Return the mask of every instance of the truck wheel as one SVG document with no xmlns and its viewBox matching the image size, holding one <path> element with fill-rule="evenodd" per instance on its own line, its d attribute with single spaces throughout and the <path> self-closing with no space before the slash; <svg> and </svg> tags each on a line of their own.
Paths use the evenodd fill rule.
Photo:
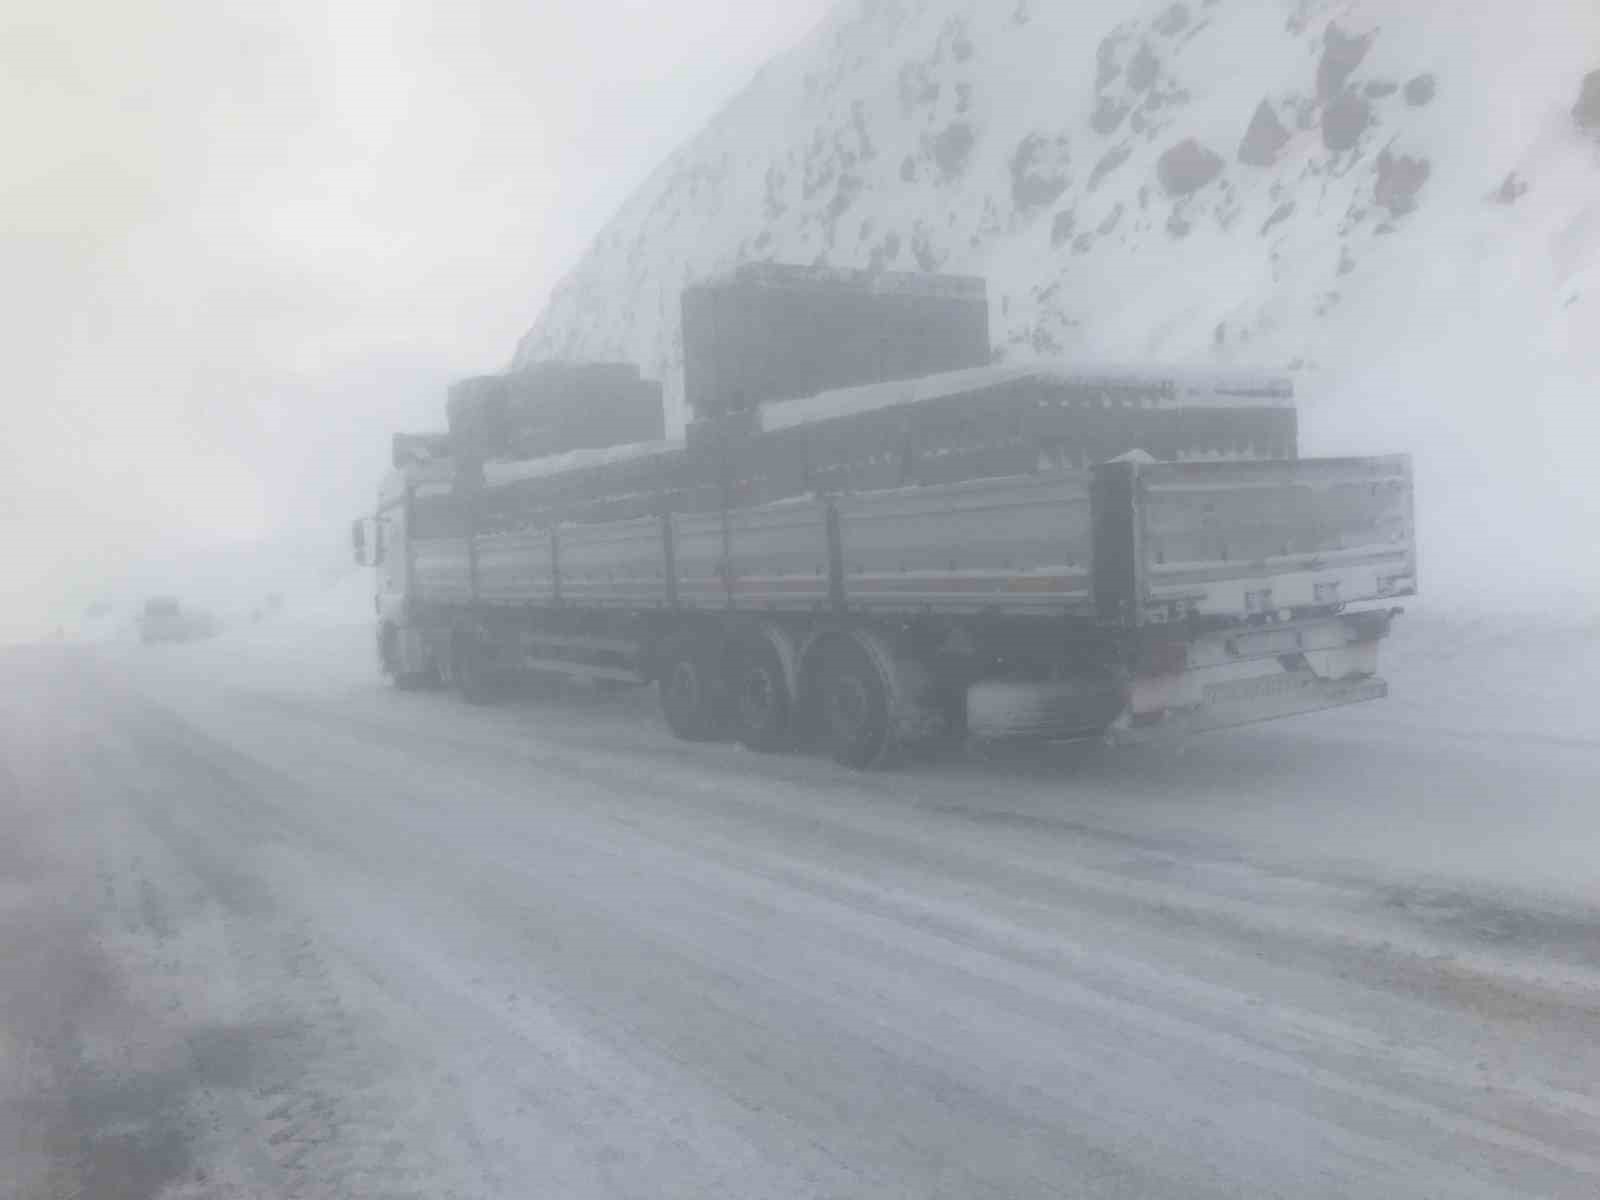
<svg viewBox="0 0 1600 1200">
<path fill-rule="evenodd" d="M 494 670 L 488 647 L 483 639 L 468 635 L 458 635 L 451 643 L 450 676 L 458 694 L 466 703 L 479 706 L 494 703 L 500 696 L 500 680 Z"/>
<path fill-rule="evenodd" d="M 869 654 L 855 640 L 847 640 L 830 649 L 823 663 L 819 679 L 819 696 L 824 736 L 834 759 L 841 764 L 856 769 L 866 769 L 882 763 L 890 747 L 889 690 L 880 670 Z"/>
<path fill-rule="evenodd" d="M 678 738 L 688 741 L 712 741 L 721 736 L 725 727 L 724 695 L 715 657 L 708 646 L 699 640 L 685 639 L 668 648 L 663 657 L 659 687 L 662 712 L 669 727 Z"/>
<path fill-rule="evenodd" d="M 417 690 L 427 687 L 433 680 L 432 673 L 427 671 L 414 671 L 406 669 L 403 650 L 398 629 L 392 625 L 384 625 L 379 636 L 379 651 L 380 669 L 391 685 L 399 690 Z"/>
<path fill-rule="evenodd" d="M 727 687 L 732 701 L 731 714 L 736 735 L 743 745 L 756 752 L 771 753 L 789 749 L 794 743 L 793 700 L 778 654 L 771 646 L 761 641 L 752 641 L 733 648 L 727 672 Z"/>
</svg>

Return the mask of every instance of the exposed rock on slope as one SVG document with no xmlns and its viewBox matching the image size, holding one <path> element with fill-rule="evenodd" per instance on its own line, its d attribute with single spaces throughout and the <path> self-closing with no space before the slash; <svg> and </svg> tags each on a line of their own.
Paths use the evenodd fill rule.
<svg viewBox="0 0 1600 1200">
<path fill-rule="evenodd" d="M 1594 0 L 1527 0 L 1514 6 L 1434 0 L 1123 0 L 1103 5 L 1017 0 L 849 0 L 805 45 L 771 65 L 733 104 L 648 180 L 565 281 L 516 352 L 520 363 L 547 358 L 632 359 L 667 384 L 670 424 L 681 419 L 678 297 L 685 282 L 751 259 L 987 275 L 999 357 L 1067 355 L 1125 359 L 1206 359 L 1304 367 L 1311 427 L 1374 429 L 1402 399 L 1447 421 L 1467 389 L 1496 412 L 1531 379 L 1567 381 L 1576 397 L 1600 372 L 1600 156 L 1584 130 L 1598 130 L 1600 23 Z M 1338 394 L 1339 420 L 1320 419 L 1316 394 Z M 1485 428 L 1473 443 L 1501 452 L 1507 431 Z M 1514 175 L 1513 203 L 1488 200 Z"/>
<path fill-rule="evenodd" d="M 1283 124 L 1272 104 L 1264 99 L 1258 106 L 1239 148 L 1238 159 L 1249 166 L 1270 167 L 1292 139 L 1292 134 Z"/>
<path fill-rule="evenodd" d="M 1600 135 L 1600 68 L 1585 77 L 1579 99 L 1573 110 L 1573 116 L 1580 129 Z"/>
</svg>

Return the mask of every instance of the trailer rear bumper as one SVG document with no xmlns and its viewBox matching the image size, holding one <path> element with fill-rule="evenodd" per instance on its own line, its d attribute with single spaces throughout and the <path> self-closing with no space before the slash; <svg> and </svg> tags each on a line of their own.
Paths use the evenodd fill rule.
<svg viewBox="0 0 1600 1200">
<path fill-rule="evenodd" d="M 1156 640 L 1146 644 L 1145 670 L 1136 672 L 1129 689 L 1127 707 L 1113 732 L 1136 741 L 1157 732 L 1199 733 L 1385 698 L 1389 686 L 1378 674 L 1380 643 L 1387 634 L 1394 613 L 1378 610 L 1279 624 L 1212 632 L 1187 642 Z"/>
<path fill-rule="evenodd" d="M 1112 736 L 1119 742 L 1139 743 L 1242 726 L 1385 698 L 1389 691 L 1387 682 L 1378 676 L 1326 679 L 1307 668 L 1209 686 L 1204 700 L 1197 705 L 1169 708 L 1153 713 L 1125 717 L 1113 727 Z"/>
<path fill-rule="evenodd" d="M 1232 626 L 1195 633 L 1184 625 L 1146 629 L 1125 669 L 1092 672 L 1054 680 L 993 679 L 970 684 L 966 697 L 967 731 L 977 741 L 1074 740 L 1108 735 L 1117 740 L 1140 741 L 1256 723 L 1386 697 L 1389 687 L 1378 674 L 1380 641 L 1387 635 L 1394 612 L 1380 610 L 1307 617 L 1294 621 Z"/>
</svg>

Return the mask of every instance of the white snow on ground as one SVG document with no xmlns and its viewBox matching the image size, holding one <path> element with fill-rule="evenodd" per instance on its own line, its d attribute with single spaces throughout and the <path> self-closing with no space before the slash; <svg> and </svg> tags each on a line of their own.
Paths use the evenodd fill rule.
<svg viewBox="0 0 1600 1200">
<path fill-rule="evenodd" d="M 1412 613 L 1389 644 L 1394 700 L 1205 738 L 1168 751 L 1054 750 L 858 777 L 819 759 L 674 743 L 643 696 L 530 698 L 484 712 L 440 694 L 388 691 L 374 675 L 369 627 L 353 585 L 320 618 L 238 628 L 206 644 L 12 652 L 0 713 L 0 802 L 16 835 L 0 862 L 0 945 L 48 995 L 96 984 L 92 1008 L 60 1014 L 16 1001 L 15 976 L 0 977 L 0 1057 L 32 1064 L 26 1077 L 0 1072 L 0 1122 L 63 1195 L 138 1161 L 150 1195 L 529 1196 L 1583 1196 L 1600 1181 L 1600 1014 L 1596 703 L 1600 632 L 1594 621 Z"/>
<path fill-rule="evenodd" d="M 1600 849 L 1600 660 L 1600 609 L 1516 613 L 1421 602 L 1410 605 L 1383 646 L 1380 669 L 1393 690 L 1386 701 L 1200 738 L 1166 749 L 1024 751 L 998 769 L 997 805 L 1045 816 L 1059 807 L 1063 782 L 1082 792 L 1083 770 L 1105 793 L 1077 795 L 1103 821 L 1131 833 L 1178 828 L 1203 839 L 1222 838 L 1244 851 L 1317 855 L 1419 871 L 1439 884 L 1472 883 L 1560 892 L 1574 899 L 1600 901 L 1594 858 Z M 205 643 L 142 655 L 148 671 L 215 672 L 223 679 L 389 709 L 376 687 L 370 599 L 359 572 L 329 595 L 322 619 L 264 623 Z M 601 713 L 619 724 L 619 739 L 670 744 L 647 691 L 601 703 L 575 684 L 578 709 L 537 712 L 563 729 Z M 996 767 L 969 763 L 948 786 L 914 771 L 874 781 L 873 789 L 905 796 L 991 787 Z M 1262 791 L 1236 790 L 1226 764 L 1241 751 L 1255 768 L 1281 752 L 1287 761 L 1270 769 L 1272 786 Z M 1395 778 L 1362 769 L 1360 747 L 1369 743 L 1407 748 L 1406 774 Z M 1488 785 L 1465 773 L 1430 777 L 1454 746 L 1499 765 Z M 1506 774 L 1523 758 L 1542 758 L 1539 775 L 1559 777 L 1561 787 L 1504 792 Z M 1309 751 L 1318 763 L 1348 751 L 1355 759 L 1332 779 L 1296 765 L 1295 754 Z M 1166 788 L 1192 757 L 1208 801 L 1200 806 L 1187 788 L 1168 796 Z M 451 712 L 448 698 L 434 698 L 452 724 L 481 714 Z M 735 751 L 710 749 L 708 767 Z M 1159 782 L 1152 793 L 1140 783 L 1151 770 Z M 806 766 L 833 780 L 832 766 Z"/>
</svg>

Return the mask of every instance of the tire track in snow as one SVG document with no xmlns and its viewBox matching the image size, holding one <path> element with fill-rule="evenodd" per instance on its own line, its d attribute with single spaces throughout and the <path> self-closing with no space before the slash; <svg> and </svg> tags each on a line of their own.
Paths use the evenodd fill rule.
<svg viewBox="0 0 1600 1200">
<path fill-rule="evenodd" d="M 101 779 L 115 779 L 129 809 L 127 846 L 119 844 L 106 886 L 117 893 L 116 905 L 172 959 L 182 950 L 166 944 L 173 933 L 171 894 L 185 878 L 194 894 L 220 912 L 224 946 L 218 962 L 181 964 L 192 970 L 230 974 L 244 995 L 242 1027 L 255 1031 L 249 1095 L 243 1104 L 216 1105 L 219 1119 L 232 1123 L 235 1145 L 224 1168 L 274 1197 L 384 1199 L 473 1194 L 456 1185 L 464 1176 L 455 1157 L 436 1152 L 402 1101 L 409 1066 L 403 1049 L 389 1044 L 345 998 L 355 990 L 340 976 L 316 930 L 325 916 L 300 913 L 273 875 L 282 847 L 308 835 L 308 827 L 285 808 L 287 780 L 159 712 L 113 706 L 87 759 Z M 163 870 L 153 869 L 152 854 L 171 859 Z"/>
<path fill-rule="evenodd" d="M 1593 1087 L 1572 1073 L 1594 1057 L 1578 1039 L 1596 1023 L 1584 941 L 1593 913 L 1526 956 L 1476 940 L 1451 903 L 1392 903 L 1392 882 L 1210 854 L 1191 839 L 1121 833 L 1081 821 L 988 811 L 968 780 L 844 781 L 801 760 L 769 776 L 766 762 L 735 754 L 680 760 L 671 753 L 554 740 L 516 726 L 517 713 L 476 723 L 407 702 L 390 717 L 273 698 L 245 704 L 253 721 L 216 730 L 245 776 L 265 757 L 260 800 L 299 868 L 360 875 L 375 933 L 392 904 L 427 914 L 428 931 L 384 928 L 387 956 L 442 954 L 407 977 L 457 976 L 456 1000 L 487 1002 L 450 964 L 480 940 L 531 960 L 502 974 L 555 1008 L 590 1006 L 586 1030 L 693 1094 L 752 1101 L 825 1133 L 843 1159 L 862 1161 L 873 1130 L 929 1157 L 944 1143 L 981 1157 L 964 1179 L 976 1190 L 1005 1173 L 1024 1191 L 1044 1191 L 1070 1164 L 1041 1156 L 1032 1175 L 1003 1163 L 1024 1123 L 1039 1119 L 1038 1144 L 1082 1138 L 1167 1155 L 1196 1135 L 1190 1121 L 1213 1104 L 1212 1147 L 1194 1150 L 1191 1195 L 1247 1180 L 1303 1195 L 1316 1179 L 1291 1173 L 1297 1154 L 1334 1184 L 1387 1179 L 1390 1194 L 1594 1195 L 1599 1175 L 1584 1135 L 1595 1124 Z M 306 929 L 332 964 L 349 960 L 348 940 L 319 919 Z M 417 1021 L 459 1012 L 437 987 L 417 987 Z M 1475 1074 L 1476 1023 L 1498 1057 L 1485 1078 Z M 372 814 L 351 796 L 382 796 L 383 827 L 364 839 Z M 859 1106 L 880 1094 L 902 1114 L 879 1123 Z M 530 921 L 560 928 L 561 940 L 517 941 Z M 516 1053 L 517 1037 L 493 1032 L 482 1043 Z M 1117 1187 L 1113 1162 L 1084 1191 Z M 529 1026 L 502 1012 L 494 1028 Z"/>
</svg>

